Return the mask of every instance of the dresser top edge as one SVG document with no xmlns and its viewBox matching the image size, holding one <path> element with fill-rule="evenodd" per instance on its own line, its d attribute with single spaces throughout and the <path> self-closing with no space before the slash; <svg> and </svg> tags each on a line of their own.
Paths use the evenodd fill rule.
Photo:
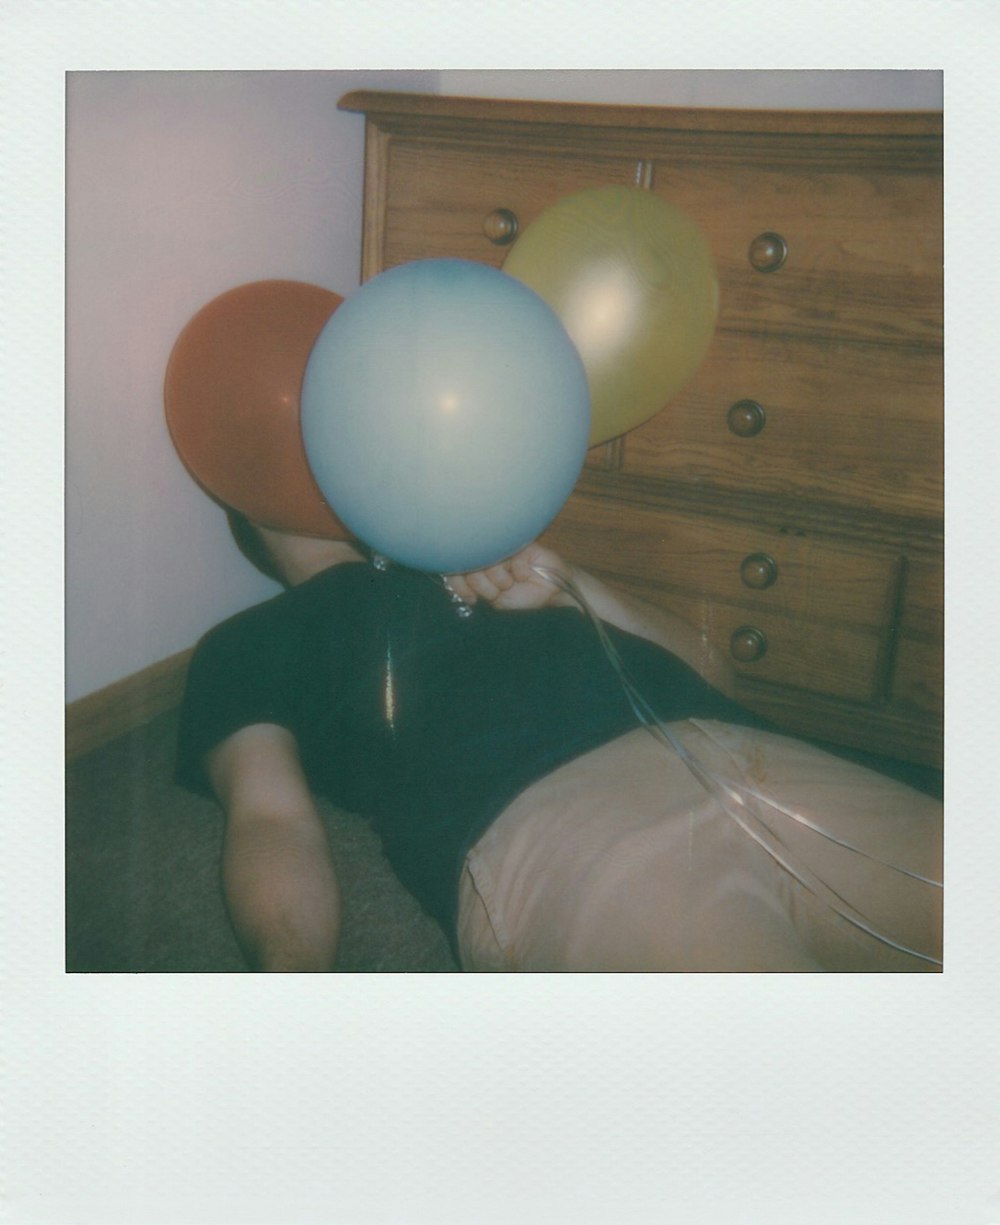
<svg viewBox="0 0 1000 1225">
<path fill-rule="evenodd" d="M 944 117 L 936 111 L 747 110 L 498 99 L 365 90 L 348 92 L 338 101 L 339 110 L 364 113 L 370 120 L 393 117 L 432 122 L 436 120 L 558 125 L 631 130 L 737 133 L 775 132 L 784 134 L 858 136 L 891 132 L 894 136 L 941 137 Z"/>
</svg>

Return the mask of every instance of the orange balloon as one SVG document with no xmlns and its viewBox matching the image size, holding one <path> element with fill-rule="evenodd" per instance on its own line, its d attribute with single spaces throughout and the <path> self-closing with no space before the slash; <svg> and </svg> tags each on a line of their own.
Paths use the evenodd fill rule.
<svg viewBox="0 0 1000 1225">
<path fill-rule="evenodd" d="M 329 290 L 296 281 L 271 280 L 244 284 L 212 300 L 195 315 L 177 338 L 168 363 L 163 390 L 167 422 L 174 445 L 189 471 L 211 496 L 263 526 L 301 534 L 344 540 L 352 536 L 328 506 L 310 471 L 300 431 L 300 391 L 307 361 L 317 336 L 343 299 Z"/>
</svg>

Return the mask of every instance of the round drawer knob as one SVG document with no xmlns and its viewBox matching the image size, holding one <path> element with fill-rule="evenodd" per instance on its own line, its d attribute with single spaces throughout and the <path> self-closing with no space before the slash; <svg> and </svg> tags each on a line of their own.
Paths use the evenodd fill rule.
<svg viewBox="0 0 1000 1225">
<path fill-rule="evenodd" d="M 740 627 L 733 632 L 730 643 L 731 655 L 740 663 L 750 663 L 760 660 L 766 653 L 768 644 L 766 637 L 762 631 L 753 626 L 747 625 Z"/>
<path fill-rule="evenodd" d="M 775 560 L 769 555 L 765 553 L 756 553 L 747 556 L 740 565 L 740 577 L 745 586 L 757 590 L 763 590 L 770 587 L 778 580 L 778 569 Z"/>
<path fill-rule="evenodd" d="M 781 235 L 773 232 L 766 232 L 757 236 L 750 245 L 748 253 L 749 260 L 754 269 L 763 273 L 769 273 L 777 271 L 784 264 L 788 254 L 788 247 Z"/>
<path fill-rule="evenodd" d="M 517 235 L 519 223 L 516 214 L 506 208 L 497 208 L 484 219 L 483 226 L 483 231 L 486 237 L 494 244 L 500 246 L 509 245 Z"/>
<path fill-rule="evenodd" d="M 766 422 L 766 413 L 762 405 L 752 399 L 744 399 L 733 404 L 728 411 L 727 418 L 728 427 L 733 434 L 745 438 L 754 437 L 762 431 Z"/>
</svg>

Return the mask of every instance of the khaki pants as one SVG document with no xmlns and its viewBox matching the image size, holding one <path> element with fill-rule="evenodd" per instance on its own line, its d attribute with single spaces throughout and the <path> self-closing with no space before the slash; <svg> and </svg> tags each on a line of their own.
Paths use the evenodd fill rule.
<svg viewBox="0 0 1000 1225">
<path fill-rule="evenodd" d="M 781 867 L 700 784 L 677 754 L 640 728 L 563 767 L 526 790 L 503 812 L 468 855 L 460 889 L 459 942 L 463 968 L 470 971 L 931 972 L 940 967 L 888 946 L 854 926 Z M 687 720 L 668 727 L 711 771 L 756 790 L 872 855 L 940 882 L 942 804 L 892 780 L 786 737 L 711 721 Z M 909 949 L 941 958 L 942 891 L 835 844 L 764 805 L 754 808 L 787 850 L 880 932 Z"/>
</svg>

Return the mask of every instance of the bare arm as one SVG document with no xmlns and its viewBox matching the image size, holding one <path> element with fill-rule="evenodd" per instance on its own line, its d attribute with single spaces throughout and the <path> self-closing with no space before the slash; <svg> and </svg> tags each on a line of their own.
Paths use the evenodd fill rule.
<svg viewBox="0 0 1000 1225">
<path fill-rule="evenodd" d="M 273 724 L 256 724 L 235 732 L 208 756 L 208 774 L 227 817 L 223 862 L 223 882 L 229 911 L 240 942 L 255 970 L 288 972 L 320 972 L 332 970 L 339 931 L 340 896 L 326 834 L 300 765 L 294 737 L 285 729 Z"/>
<path fill-rule="evenodd" d="M 613 589 L 593 576 L 567 563 L 554 552 L 534 543 L 499 565 L 470 574 L 449 577 L 448 582 L 453 591 L 469 604 L 482 597 L 500 609 L 525 609 L 549 606 L 578 606 L 573 598 L 539 571 L 558 574 L 571 580 L 600 619 L 623 630 L 658 644 L 673 653 L 694 669 L 716 688 L 731 697 L 734 691 L 734 676 L 728 660 L 709 640 L 708 636 L 678 616 Z"/>
</svg>

